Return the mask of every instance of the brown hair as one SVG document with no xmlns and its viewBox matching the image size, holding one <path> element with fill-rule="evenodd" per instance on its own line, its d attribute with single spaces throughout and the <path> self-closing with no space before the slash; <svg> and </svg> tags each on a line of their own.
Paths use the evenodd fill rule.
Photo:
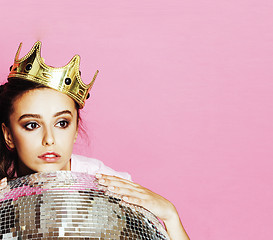
<svg viewBox="0 0 273 240">
<path fill-rule="evenodd" d="M 0 124 L 4 123 L 8 127 L 10 127 L 10 116 L 13 111 L 13 105 L 14 101 L 28 91 L 39 88 L 46 88 L 43 85 L 29 81 L 24 80 L 15 78 L 11 78 L 8 82 L 0 86 Z M 0 138 L 0 179 L 6 177 L 10 180 L 16 176 L 16 171 L 18 164 L 18 156 L 16 150 L 10 150 L 7 146 L 3 134 L 1 129 Z M 75 105 L 77 110 L 77 120 L 79 126 L 80 119 L 79 106 L 75 101 Z"/>
</svg>

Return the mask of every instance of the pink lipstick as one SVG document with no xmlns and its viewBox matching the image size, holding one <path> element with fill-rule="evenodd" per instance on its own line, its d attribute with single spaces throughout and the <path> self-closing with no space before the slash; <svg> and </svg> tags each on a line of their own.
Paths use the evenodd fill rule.
<svg viewBox="0 0 273 240">
<path fill-rule="evenodd" d="M 54 152 L 47 152 L 37 157 L 39 158 L 46 162 L 51 163 L 57 162 L 60 158 L 61 156 L 58 154 Z"/>
</svg>

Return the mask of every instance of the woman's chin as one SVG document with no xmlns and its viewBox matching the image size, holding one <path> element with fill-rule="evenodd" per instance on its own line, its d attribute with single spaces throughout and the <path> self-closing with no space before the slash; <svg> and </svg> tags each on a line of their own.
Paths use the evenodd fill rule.
<svg viewBox="0 0 273 240">
<path fill-rule="evenodd" d="M 55 164 L 49 164 L 47 165 L 42 167 L 38 169 L 34 172 L 47 172 L 58 171 L 62 170 L 62 167 L 59 166 Z"/>
</svg>

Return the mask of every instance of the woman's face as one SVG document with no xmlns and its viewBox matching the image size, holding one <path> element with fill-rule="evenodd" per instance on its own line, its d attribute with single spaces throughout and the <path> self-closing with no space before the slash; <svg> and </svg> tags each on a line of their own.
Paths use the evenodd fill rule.
<svg viewBox="0 0 273 240">
<path fill-rule="evenodd" d="M 57 91 L 47 88 L 29 90 L 16 100 L 13 105 L 13 111 L 10 117 L 10 128 L 2 126 L 7 145 L 11 148 L 16 150 L 20 159 L 19 166 L 19 175 L 28 174 L 32 172 L 65 170 L 70 170 L 70 160 L 74 143 L 76 141 L 78 128 L 77 117 L 77 112 L 74 101 L 68 96 Z"/>
</svg>

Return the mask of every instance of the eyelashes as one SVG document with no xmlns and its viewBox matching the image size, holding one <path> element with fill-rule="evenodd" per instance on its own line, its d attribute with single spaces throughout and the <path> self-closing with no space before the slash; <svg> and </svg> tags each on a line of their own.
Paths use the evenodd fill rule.
<svg viewBox="0 0 273 240">
<path fill-rule="evenodd" d="M 34 122 L 28 122 L 28 123 L 24 125 L 24 127 L 27 131 L 31 131 L 35 129 L 40 127 L 38 123 Z"/>
<path fill-rule="evenodd" d="M 70 121 L 64 120 L 62 120 L 56 123 L 58 124 L 54 125 L 61 128 L 66 128 L 70 125 Z"/>
<path fill-rule="evenodd" d="M 28 131 L 32 131 L 36 129 L 41 127 L 37 122 L 33 121 L 29 122 L 23 125 L 24 129 Z M 61 129 L 65 129 L 69 126 L 71 122 L 67 120 L 61 120 L 57 122 L 54 126 L 59 128 Z"/>
</svg>

